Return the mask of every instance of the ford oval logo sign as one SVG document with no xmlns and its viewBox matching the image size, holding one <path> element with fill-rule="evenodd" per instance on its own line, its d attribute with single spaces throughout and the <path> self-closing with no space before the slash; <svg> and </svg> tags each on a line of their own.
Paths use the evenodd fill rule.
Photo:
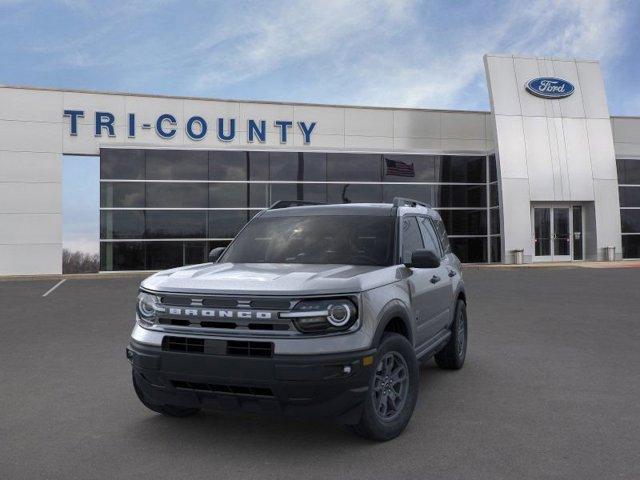
<svg viewBox="0 0 640 480">
<path fill-rule="evenodd" d="M 574 92 L 575 88 L 570 82 L 559 78 L 551 77 L 541 77 L 530 80 L 526 85 L 526 89 L 532 94 L 539 97 L 553 99 L 568 97 Z"/>
</svg>

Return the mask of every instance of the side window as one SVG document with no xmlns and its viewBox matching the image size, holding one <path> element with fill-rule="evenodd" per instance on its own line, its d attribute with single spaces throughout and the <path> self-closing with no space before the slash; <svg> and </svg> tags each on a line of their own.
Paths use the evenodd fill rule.
<svg viewBox="0 0 640 480">
<path fill-rule="evenodd" d="M 441 219 L 433 219 L 433 222 L 440 241 L 445 253 L 451 253 L 451 248 L 444 224 Z"/>
<path fill-rule="evenodd" d="M 424 248 L 421 233 L 417 221 L 415 217 L 404 217 L 402 221 L 402 263 L 409 263 L 411 260 L 411 256 L 414 251 Z"/>
<path fill-rule="evenodd" d="M 428 218 L 424 217 L 420 217 L 419 220 L 420 227 L 423 235 L 425 247 L 424 248 L 432 251 L 441 257 L 443 256 L 443 254 L 436 232 L 435 232 L 431 222 Z"/>
</svg>

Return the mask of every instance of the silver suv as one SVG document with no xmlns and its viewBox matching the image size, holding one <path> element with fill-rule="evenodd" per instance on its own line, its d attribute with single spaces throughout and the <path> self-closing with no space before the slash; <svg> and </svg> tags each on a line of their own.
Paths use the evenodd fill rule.
<svg viewBox="0 0 640 480">
<path fill-rule="evenodd" d="M 467 338 L 466 299 L 459 260 L 451 251 L 442 220 L 436 211 L 414 200 L 396 198 L 392 204 L 309 205 L 302 202 L 280 202 L 253 217 L 228 247 L 211 250 L 209 263 L 161 271 L 142 281 L 138 298 L 136 322 L 126 354 L 133 367 L 133 385 L 142 403 L 153 411 L 172 416 L 190 416 L 203 409 L 233 409 L 289 415 L 331 418 L 347 425 L 356 433 L 379 441 L 399 436 L 410 420 L 419 392 L 419 362 L 433 356 L 442 369 L 460 369 L 465 361 Z"/>
</svg>

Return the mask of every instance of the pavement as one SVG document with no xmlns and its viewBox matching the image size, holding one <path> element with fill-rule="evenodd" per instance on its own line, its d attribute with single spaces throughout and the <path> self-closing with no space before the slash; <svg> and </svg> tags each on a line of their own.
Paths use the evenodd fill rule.
<svg viewBox="0 0 640 480">
<path fill-rule="evenodd" d="M 421 394 L 411 422 L 402 436 L 384 445 L 363 440 L 328 422 L 297 421 L 243 414 L 206 413 L 187 419 L 166 418 L 149 411 L 135 398 L 124 350 L 132 325 L 138 276 L 71 277 L 43 297 L 61 278 L 11 279 L 0 283 L 0 479 L 227 479 L 374 479 L 640 479 L 640 294 L 640 268 L 593 269 L 570 267 L 545 269 L 469 268 L 463 273 L 468 286 L 470 340 L 466 366 L 458 372 L 440 371 L 431 360 L 421 367 Z"/>
</svg>

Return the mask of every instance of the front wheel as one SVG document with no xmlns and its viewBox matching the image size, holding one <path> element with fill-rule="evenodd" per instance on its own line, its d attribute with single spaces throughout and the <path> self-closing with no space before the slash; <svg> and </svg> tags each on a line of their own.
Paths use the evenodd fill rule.
<svg viewBox="0 0 640 480">
<path fill-rule="evenodd" d="M 376 367 L 372 371 L 369 386 L 369 391 L 365 401 L 362 416 L 358 424 L 349 427 L 358 435 L 377 441 L 386 441 L 397 437 L 406 427 L 412 415 L 418 397 L 419 377 L 418 363 L 411 343 L 403 336 L 393 333 L 389 333 L 384 336 L 379 347 L 376 359 Z"/>
<path fill-rule="evenodd" d="M 466 305 L 464 301 L 460 299 L 457 303 L 454 320 L 451 326 L 451 336 L 446 346 L 435 355 L 435 359 L 436 363 L 440 368 L 445 369 L 456 370 L 462 368 L 465 360 L 467 348 L 467 322 Z"/>
</svg>

